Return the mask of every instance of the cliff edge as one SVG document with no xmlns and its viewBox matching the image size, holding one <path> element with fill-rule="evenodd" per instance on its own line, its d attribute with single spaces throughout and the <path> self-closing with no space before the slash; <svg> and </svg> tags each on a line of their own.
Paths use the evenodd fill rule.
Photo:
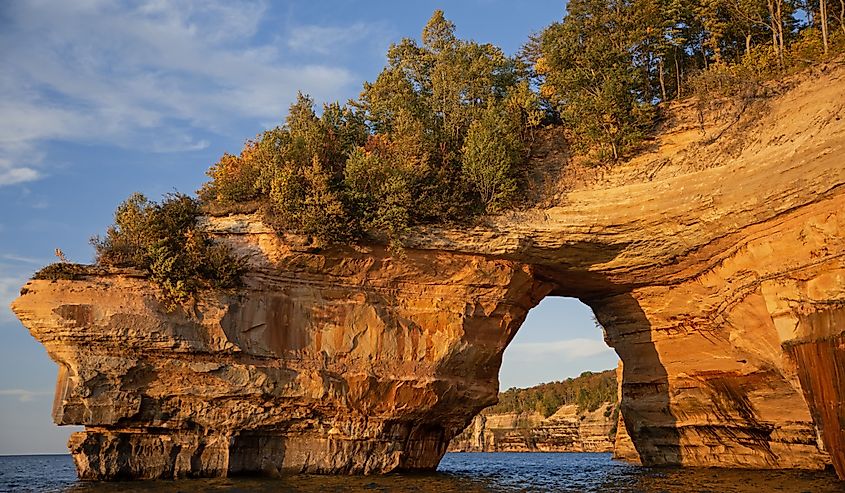
<svg viewBox="0 0 845 493">
<path fill-rule="evenodd" d="M 828 65 L 806 81 L 734 117 L 680 108 L 648 151 L 621 167 L 574 176 L 554 149 L 535 157 L 545 166 L 560 166 L 559 181 L 546 184 L 545 206 L 491 218 L 467 228 L 424 228 L 414 232 L 402 257 L 377 245 L 315 249 L 294 236 L 278 235 L 252 215 L 207 218 L 207 230 L 248 258 L 250 269 L 239 292 L 204 293 L 195 303 L 169 312 L 148 280 L 129 271 L 94 271 L 69 279 L 29 281 L 11 308 L 59 366 L 53 416 L 56 423 L 85 425 L 68 444 L 83 479 L 148 478 L 290 472 L 365 473 L 434 469 L 450 443 L 483 408 L 496 402 L 501 355 L 529 311 L 545 296 L 576 296 L 592 308 L 623 363 L 618 444 L 630 444 L 619 454 L 653 465 L 820 469 L 832 463 L 845 478 L 845 215 L 845 66 Z"/>
</svg>

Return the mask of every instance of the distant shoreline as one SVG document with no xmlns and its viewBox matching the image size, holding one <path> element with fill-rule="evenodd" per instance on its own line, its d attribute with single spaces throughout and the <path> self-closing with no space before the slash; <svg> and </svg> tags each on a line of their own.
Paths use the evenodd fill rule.
<svg viewBox="0 0 845 493">
<path fill-rule="evenodd" d="M 5 457 L 21 457 L 42 456 L 63 456 L 67 455 L 67 456 L 71 455 L 69 451 L 64 453 L 41 453 L 19 454 L 0 454 L 0 458 Z"/>
</svg>

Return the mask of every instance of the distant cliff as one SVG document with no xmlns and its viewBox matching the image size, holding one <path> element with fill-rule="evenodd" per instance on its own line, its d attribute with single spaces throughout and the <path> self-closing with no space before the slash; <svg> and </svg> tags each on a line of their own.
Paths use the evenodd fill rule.
<svg viewBox="0 0 845 493">
<path fill-rule="evenodd" d="M 452 440 L 447 450 L 457 452 L 608 452 L 613 451 L 617 416 L 614 412 L 617 403 L 605 403 L 593 412 L 583 410 L 579 413 L 577 405 L 563 405 L 558 411 L 548 418 L 539 413 L 482 414 L 475 417 L 470 425 L 459 435 Z"/>
<path fill-rule="evenodd" d="M 521 389 L 513 388 L 499 394 L 499 402 L 481 412 L 463 432 L 453 439 L 449 447 L 449 451 L 484 452 L 523 452 L 534 451 L 557 452 L 607 452 L 613 450 L 618 418 L 618 389 L 616 369 L 597 373 L 584 372 L 581 376 Z"/>
</svg>

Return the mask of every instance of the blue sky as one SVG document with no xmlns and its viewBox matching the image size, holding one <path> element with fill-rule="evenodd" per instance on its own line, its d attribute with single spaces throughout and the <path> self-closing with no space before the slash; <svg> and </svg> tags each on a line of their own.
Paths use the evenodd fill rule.
<svg viewBox="0 0 845 493">
<path fill-rule="evenodd" d="M 53 250 L 60 247 L 71 261 L 90 262 L 93 254 L 87 240 L 109 226 L 115 206 L 136 190 L 154 198 L 173 190 L 193 193 L 205 179 L 204 171 L 224 152 L 237 152 L 245 140 L 281 122 L 298 89 L 312 95 L 319 103 L 356 97 L 364 80 L 373 80 L 384 64 L 387 46 L 405 37 L 417 37 L 433 10 L 440 8 L 456 23 L 459 36 L 499 45 L 512 55 L 529 35 L 563 16 L 565 3 L 559 0 L 372 1 L 209 1 L 127 1 L 119 4 L 94 0 L 54 1 L 0 1 L 0 202 L 0 454 L 63 452 L 70 429 L 54 427 L 49 416 L 56 367 L 7 308 L 33 270 L 53 261 Z M 524 386 L 615 366 L 615 356 L 600 344 L 601 333 L 591 325 L 589 310 L 576 302 L 550 298 L 533 312 L 506 354 L 501 387 Z"/>
</svg>

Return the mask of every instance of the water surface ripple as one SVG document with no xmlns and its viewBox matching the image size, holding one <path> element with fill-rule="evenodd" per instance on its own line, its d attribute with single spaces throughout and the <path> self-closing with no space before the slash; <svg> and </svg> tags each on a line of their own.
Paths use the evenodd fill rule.
<svg viewBox="0 0 845 493">
<path fill-rule="evenodd" d="M 540 453 L 450 453 L 445 456 L 437 473 L 415 475 L 401 474 L 361 477 L 300 475 L 283 478 L 232 478 L 201 480 L 115 482 L 95 483 L 77 481 L 72 461 L 69 455 L 19 456 L 0 457 L 0 491 L 19 491 L 91 493 L 108 492 L 185 492 L 200 491 L 223 492 L 302 492 L 306 493 L 359 492 L 423 492 L 446 493 L 502 492 L 667 493 L 734 493 L 803 492 L 812 493 L 845 492 L 845 482 L 839 482 L 832 472 L 727 470 L 713 469 L 642 468 L 611 460 L 610 454 Z"/>
</svg>

